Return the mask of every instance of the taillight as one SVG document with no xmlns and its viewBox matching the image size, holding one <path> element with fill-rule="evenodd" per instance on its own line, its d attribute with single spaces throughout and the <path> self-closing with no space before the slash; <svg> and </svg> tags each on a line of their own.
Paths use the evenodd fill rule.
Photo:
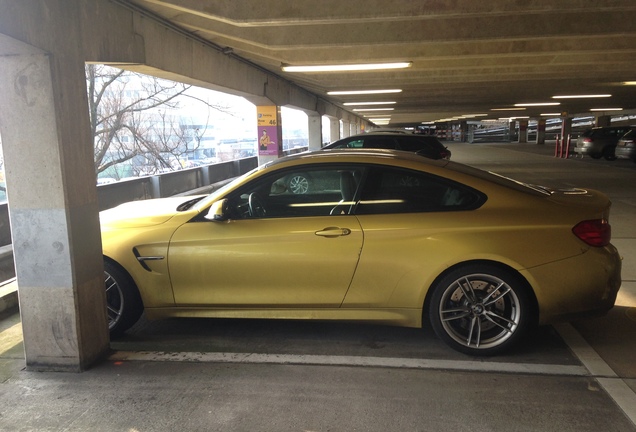
<svg viewBox="0 0 636 432">
<path fill-rule="evenodd" d="M 602 247 L 608 245 L 611 240 L 611 227 L 607 220 L 603 219 L 598 219 L 596 220 L 588 220 L 578 223 L 572 230 L 577 237 L 587 244 L 596 247 Z"/>
<path fill-rule="evenodd" d="M 584 138 L 583 141 L 583 143 L 591 143 L 592 141 L 592 139 L 588 138 Z"/>
</svg>

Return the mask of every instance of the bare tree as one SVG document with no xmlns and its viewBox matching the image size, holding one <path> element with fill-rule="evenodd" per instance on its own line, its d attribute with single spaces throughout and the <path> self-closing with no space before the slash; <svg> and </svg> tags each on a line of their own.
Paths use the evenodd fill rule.
<svg viewBox="0 0 636 432">
<path fill-rule="evenodd" d="M 177 169 L 181 166 L 173 161 L 180 160 L 185 152 L 192 151 L 197 144 L 194 130 L 181 123 L 177 110 L 184 98 L 196 99 L 208 108 L 230 114 L 227 107 L 211 104 L 187 92 L 192 86 L 147 76 L 102 65 L 88 64 L 86 68 L 86 73 L 91 129 L 94 140 L 94 155 L 95 169 L 98 174 L 116 165 L 142 158 L 143 174 L 150 174 L 162 170 Z M 137 175 L 141 172 L 132 172 Z"/>
</svg>

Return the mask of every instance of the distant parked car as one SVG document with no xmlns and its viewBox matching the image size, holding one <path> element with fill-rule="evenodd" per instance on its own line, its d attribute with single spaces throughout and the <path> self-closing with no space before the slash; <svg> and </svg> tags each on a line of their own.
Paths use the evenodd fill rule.
<svg viewBox="0 0 636 432">
<path fill-rule="evenodd" d="M 586 130 L 577 140 L 574 152 L 582 156 L 587 155 L 595 159 L 603 157 L 607 160 L 616 160 L 615 149 L 620 138 L 626 133 L 631 130 L 636 129 L 636 127 L 626 126 L 620 127 L 597 127 Z"/>
<path fill-rule="evenodd" d="M 616 147 L 615 152 L 615 157 L 625 159 L 630 159 L 634 162 L 636 162 L 636 129 L 632 129 L 620 138 Z"/>
<path fill-rule="evenodd" d="M 451 153 L 436 137 L 416 135 L 397 131 L 377 130 L 372 132 L 351 136 L 334 142 L 323 147 L 323 150 L 336 149 L 383 149 L 408 151 L 432 159 L 450 159 Z M 295 194 L 305 194 L 311 191 L 315 186 L 316 181 L 309 172 L 298 172 L 290 175 L 285 180 L 287 189 Z M 334 188 L 339 188 L 339 177 L 335 176 L 330 181 Z"/>
<path fill-rule="evenodd" d="M 324 149 L 367 148 L 379 149 L 400 150 L 412 152 L 431 159 L 451 159 L 451 152 L 436 137 L 402 133 L 398 132 L 386 132 L 381 131 L 362 134 L 349 137 L 336 141 L 324 147 Z"/>
</svg>

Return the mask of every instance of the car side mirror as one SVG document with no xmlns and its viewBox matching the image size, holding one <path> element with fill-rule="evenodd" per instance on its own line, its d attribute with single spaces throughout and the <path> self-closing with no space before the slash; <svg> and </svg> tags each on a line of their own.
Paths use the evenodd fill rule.
<svg viewBox="0 0 636 432">
<path fill-rule="evenodd" d="M 205 216 L 204 215 L 205 219 L 212 221 L 225 221 L 229 219 L 227 212 L 227 207 L 228 199 L 223 199 L 213 203 Z"/>
</svg>

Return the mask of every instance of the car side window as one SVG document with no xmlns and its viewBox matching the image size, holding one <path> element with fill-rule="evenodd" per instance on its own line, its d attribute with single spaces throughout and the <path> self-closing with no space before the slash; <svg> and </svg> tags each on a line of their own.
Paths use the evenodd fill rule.
<svg viewBox="0 0 636 432">
<path fill-rule="evenodd" d="M 303 171 L 285 170 L 256 180 L 228 196 L 228 209 L 230 218 L 237 219 L 324 216 L 349 214 L 355 202 L 354 198 L 362 175 L 362 168 L 338 165 L 325 168 L 318 167 L 312 168 L 303 167 Z"/>
<path fill-rule="evenodd" d="M 352 140 L 346 143 L 345 149 L 346 148 L 363 148 L 364 146 L 364 140 L 360 139 L 355 139 L 357 140 Z"/>
<path fill-rule="evenodd" d="M 363 187 L 358 205 L 355 211 L 356 214 L 376 214 L 399 213 L 430 212 L 469 210 L 479 207 L 485 200 L 483 195 L 469 187 L 435 176 L 421 172 L 389 167 L 375 167 L 369 173 Z"/>
<path fill-rule="evenodd" d="M 364 143 L 364 148 L 383 149 L 396 149 L 396 144 L 395 140 L 391 137 L 371 137 L 369 138 L 365 138 Z"/>
</svg>

